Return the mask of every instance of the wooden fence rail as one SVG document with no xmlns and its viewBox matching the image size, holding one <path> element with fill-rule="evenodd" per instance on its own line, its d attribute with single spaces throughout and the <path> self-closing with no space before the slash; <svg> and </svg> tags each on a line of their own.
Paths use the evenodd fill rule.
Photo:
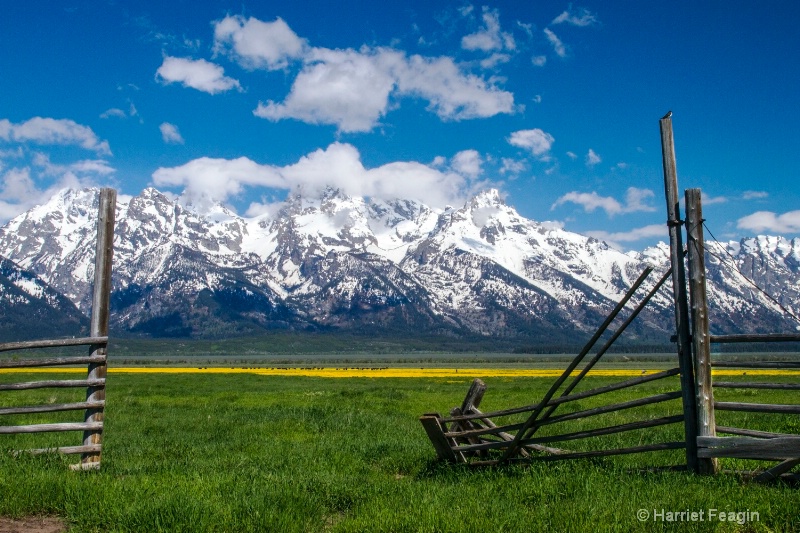
<svg viewBox="0 0 800 533">
<path fill-rule="evenodd" d="M 0 361 L 0 369 L 18 369 L 86 364 L 88 368 L 86 379 L 70 380 L 60 379 L 0 384 L 0 391 L 19 391 L 49 388 L 86 388 L 86 400 L 81 402 L 5 407 L 0 407 L 0 416 L 13 415 L 27 415 L 82 410 L 84 414 L 84 422 L 25 424 L 0 426 L 0 434 L 12 435 L 34 433 L 81 431 L 84 436 L 82 445 L 32 449 L 24 452 L 36 454 L 54 452 L 68 454 L 82 454 L 81 462 L 72 468 L 83 470 L 99 468 L 102 449 L 102 437 L 105 399 L 112 256 L 116 200 L 116 192 L 112 189 L 101 189 L 99 199 L 98 224 L 90 332 L 88 337 L 4 343 L 0 344 L 0 352 L 76 346 L 91 346 L 89 355 L 50 358 L 8 359 Z"/>
<path fill-rule="evenodd" d="M 710 344 L 800 342 L 800 333 L 711 335 L 707 293 L 702 195 L 700 189 L 685 190 L 686 220 L 681 220 L 671 118 L 670 112 L 660 120 L 671 266 L 617 330 L 562 390 L 564 384 L 616 318 L 653 269 L 648 269 L 637 279 L 583 348 L 537 403 L 483 413 L 478 408 L 486 388 L 482 381 L 475 379 L 461 407 L 452 408 L 449 416 L 443 417 L 436 413 L 425 414 L 420 420 L 440 459 L 479 466 L 522 461 L 575 459 L 685 448 L 686 468 L 697 473 L 713 474 L 719 471 L 718 458 L 773 459 L 780 463 L 752 476 L 760 482 L 783 477 L 800 463 L 800 436 L 717 424 L 716 412 L 737 412 L 800 415 L 800 405 L 714 400 L 714 389 L 727 389 L 729 394 L 738 389 L 770 391 L 800 391 L 800 383 L 757 381 L 713 381 L 711 368 L 738 368 L 744 370 L 783 370 L 800 369 L 800 361 L 712 361 Z M 575 388 L 670 277 L 671 278 L 676 332 L 672 339 L 677 349 L 678 367 L 575 393 Z M 660 427 L 683 422 L 684 441 L 585 451 L 571 451 L 544 445 Z M 555 425 L 679 399 L 682 404 L 682 413 L 578 431 L 551 429 Z M 676 375 L 680 376 L 680 390 L 553 415 L 560 405 L 644 384 Z M 537 431 L 550 425 L 552 434 L 533 437 Z M 507 418 L 515 415 L 528 415 L 524 420 Z M 684 249 L 682 227 L 687 234 Z M 718 437 L 717 433 L 734 436 Z"/>
</svg>

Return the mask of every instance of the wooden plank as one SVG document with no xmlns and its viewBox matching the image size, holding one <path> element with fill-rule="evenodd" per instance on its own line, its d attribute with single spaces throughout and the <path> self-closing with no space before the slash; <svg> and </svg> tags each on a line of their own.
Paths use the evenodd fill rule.
<svg viewBox="0 0 800 533">
<path fill-rule="evenodd" d="M 0 415 L 28 414 L 54 412 L 74 410 L 81 410 L 89 408 L 100 408 L 104 407 L 104 401 L 96 402 L 82 402 L 58 404 L 46 404 L 34 406 L 28 406 L 5 408 L 0 408 Z"/>
<path fill-rule="evenodd" d="M 760 362 L 716 361 L 711 363 L 713 368 L 732 368 L 755 369 L 791 369 L 800 368 L 800 361 L 764 361 Z"/>
<path fill-rule="evenodd" d="M 776 383 L 754 382 L 714 382 L 713 386 L 716 388 L 738 388 L 761 389 L 790 390 L 800 390 L 800 383 Z"/>
<path fill-rule="evenodd" d="M 783 333 L 779 334 L 746 334 L 724 335 L 711 335 L 711 343 L 739 343 L 762 342 L 800 342 L 800 333 L 790 333 L 788 334 Z"/>
<path fill-rule="evenodd" d="M 14 452 L 15 455 L 26 454 L 37 455 L 51 453 L 76 454 L 90 452 L 99 452 L 101 448 L 100 444 L 90 446 L 69 446 L 50 448 L 19 450 Z"/>
<path fill-rule="evenodd" d="M 542 426 L 564 421 L 569 420 L 573 420 L 602 414 L 619 411 L 636 407 L 658 403 L 673 400 L 682 397 L 682 391 L 674 391 L 676 392 L 665 393 L 604 406 L 575 412 L 540 420 L 538 424 Z"/>
<path fill-rule="evenodd" d="M 724 426 L 720 426 L 718 425 L 716 429 L 718 433 L 725 433 L 735 435 L 747 436 L 761 438 L 771 438 L 789 436 L 794 436 L 790 434 L 768 432 Z"/>
<path fill-rule="evenodd" d="M 759 482 L 768 482 L 776 479 L 793 469 L 795 466 L 800 465 L 800 457 L 783 461 L 769 469 L 768 469 L 754 477 L 752 481 Z"/>
<path fill-rule="evenodd" d="M 662 159 L 670 250 L 670 262 L 671 266 L 677 353 L 681 378 L 681 386 L 685 419 L 686 454 L 687 466 L 691 471 L 698 471 L 695 437 L 697 433 L 696 397 L 693 370 L 693 364 L 684 257 L 681 226 L 683 222 L 680 213 L 677 173 L 673 130 L 670 110 L 659 122 L 661 138 Z"/>
<path fill-rule="evenodd" d="M 436 413 L 431 413 L 420 416 L 420 421 L 433 445 L 439 458 L 445 460 L 452 462 L 457 462 L 457 457 L 444 434 L 440 416 Z"/>
<path fill-rule="evenodd" d="M 601 348 L 589 361 L 580 372 L 565 389 L 559 397 L 567 397 L 596 364 L 633 321 L 654 295 L 660 289 L 671 274 L 671 271 L 668 270 L 648 293 L 639 303 L 623 323 L 606 342 Z M 550 405 L 548 410 L 542 415 L 540 419 L 548 419 L 560 404 Z M 649 272 L 645 271 L 642 276 Z"/>
<path fill-rule="evenodd" d="M 67 357 L 40 359 L 29 359 L 14 361 L 0 361 L 0 368 L 24 368 L 43 367 L 82 364 L 105 361 L 105 356 L 76 356 L 72 357 Z"/>
<path fill-rule="evenodd" d="M 800 405 L 763 404 L 735 402 L 715 402 L 715 409 L 730 411 L 756 412 L 767 413 L 775 413 L 800 414 Z"/>
<path fill-rule="evenodd" d="M 755 459 L 786 460 L 800 457 L 800 435 L 790 437 L 780 437 L 768 439 L 763 439 L 748 437 L 698 437 L 697 441 L 698 449 L 698 455 L 702 457 L 725 457 L 745 459 Z"/>
<path fill-rule="evenodd" d="M 480 379 L 476 378 L 473 381 L 463 401 L 460 409 L 461 413 L 468 413 L 473 407 L 477 408 L 480 404 L 487 388 L 484 382 Z"/>
<path fill-rule="evenodd" d="M 699 188 L 685 190 L 687 249 L 689 272 L 690 313 L 691 317 L 693 365 L 696 400 L 695 400 L 697 421 L 696 426 L 697 436 L 716 436 L 715 430 L 716 424 L 715 420 L 711 365 L 709 322 L 707 296 L 704 235 L 703 231 L 702 194 Z M 714 474 L 718 469 L 718 463 L 714 459 L 700 458 L 697 461 L 697 472 L 701 474 Z"/>
<path fill-rule="evenodd" d="M 543 426 L 565 421 L 578 419 L 632 408 L 676 399 L 682 397 L 682 391 L 670 392 L 604 406 L 560 415 L 537 421 L 537 426 Z M 445 436 L 452 437 L 464 437 L 479 436 L 489 434 L 495 434 L 500 435 L 500 432 L 514 431 L 522 427 L 522 423 L 499 426 L 493 424 L 491 427 L 475 431 L 447 432 Z"/>
<path fill-rule="evenodd" d="M 105 379 L 87 379 L 85 380 L 45 380 L 30 382 L 25 382 L 0 384 L 0 391 L 13 390 L 27 390 L 43 388 L 60 388 L 83 387 L 105 387 Z"/>
<path fill-rule="evenodd" d="M 589 458 L 620 455 L 677 449 L 684 449 L 687 444 L 683 441 L 677 441 L 632 447 L 615 449 L 580 452 L 569 452 L 560 454 L 531 456 L 529 459 L 520 459 L 518 460 L 543 461 L 554 461 Z M 475 461 L 470 463 L 471 466 L 493 466 L 499 464 L 500 460 L 490 460 L 488 461 Z"/>
<path fill-rule="evenodd" d="M 95 271 L 90 330 L 90 336 L 109 336 L 110 297 L 112 281 L 112 264 L 116 199 L 116 190 L 104 187 L 100 192 L 95 261 Z M 89 363 L 87 380 L 105 380 L 107 373 L 107 365 L 105 360 L 103 362 Z M 90 385 L 87 389 L 86 402 L 96 402 L 105 400 L 106 391 L 105 386 L 99 387 Z M 90 408 L 85 411 L 84 419 L 87 424 L 102 423 L 104 419 L 104 408 Z M 102 444 L 102 431 L 88 429 L 84 432 L 83 441 L 84 446 L 98 445 Z M 100 452 L 89 452 L 82 455 L 80 463 L 87 466 L 101 461 Z M 107 343 L 92 345 L 90 356 L 107 356 Z"/>
<path fill-rule="evenodd" d="M 579 393 L 574 393 L 567 396 L 554 399 L 549 402 L 548 405 L 555 405 L 579 400 L 609 392 L 620 390 L 642 384 L 678 375 L 681 371 L 677 368 L 676 368 L 652 374 L 648 374 L 628 380 L 589 390 Z M 532 411 L 540 405 L 538 404 L 496 411 L 486 413 L 482 416 L 493 418 Z M 469 415 L 464 415 L 459 419 L 467 419 L 480 418 L 482 415 L 473 414 Z M 452 418 L 445 418 L 442 422 L 450 422 L 456 420 Z"/>
<path fill-rule="evenodd" d="M 520 441 L 522 445 L 558 442 L 590 438 L 631 431 L 678 423 L 683 421 L 683 414 L 655 419 L 640 421 L 583 431 L 550 436 L 537 437 L 525 439 Z M 503 449 L 507 446 L 507 442 L 488 442 L 490 443 L 472 444 L 457 447 L 457 451 L 464 452 L 469 452 L 494 449 Z"/>
<path fill-rule="evenodd" d="M 58 347 L 74 346 L 98 344 L 107 343 L 109 337 L 105 336 L 91 336 L 89 337 L 30 341 L 3 343 L 0 344 L 0 352 L 25 349 L 32 349 Z"/>
<path fill-rule="evenodd" d="M 97 422 L 87 423 L 59 423 L 39 424 L 27 425 L 5 426 L 0 426 L 0 434 L 17 434 L 30 433 L 48 432 L 81 431 L 89 430 L 98 431 L 102 431 L 103 426 L 102 422 Z"/>
<path fill-rule="evenodd" d="M 647 267 L 634 284 L 628 290 L 624 296 L 607 317 L 589 341 L 553 384 L 545 394 L 541 402 L 537 404 L 522 428 L 516 434 L 514 440 L 504 454 L 503 461 L 513 456 L 519 446 L 519 442 L 524 436 L 553 396 L 598 340 L 602 334 L 621 311 L 642 283 L 652 271 L 652 267 Z"/>
</svg>

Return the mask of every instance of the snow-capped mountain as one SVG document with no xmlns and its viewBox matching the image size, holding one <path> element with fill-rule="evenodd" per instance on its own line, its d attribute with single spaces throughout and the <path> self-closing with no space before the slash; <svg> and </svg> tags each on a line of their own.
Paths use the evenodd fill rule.
<svg viewBox="0 0 800 533">
<path fill-rule="evenodd" d="M 79 311 L 73 303 L 33 273 L 23 269 L 12 261 L 0 256 L 0 342 L 27 340 L 45 337 L 58 337 L 68 335 L 79 336 L 88 333 L 88 318 Z"/>
<path fill-rule="evenodd" d="M 527 337 L 549 341 L 573 340 L 576 332 L 592 332 L 648 264 L 657 267 L 647 284 L 651 287 L 668 263 L 668 250 L 663 245 L 637 253 L 621 253 L 602 242 L 522 217 L 493 190 L 482 192 L 461 206 L 440 210 L 409 200 L 388 201 L 349 197 L 332 188 L 315 195 L 292 194 L 276 213 L 243 219 L 221 205 L 200 210 L 149 187 L 138 196 L 118 198 L 113 270 L 112 329 L 145 334 L 187 336 L 232 335 L 277 328 L 373 331 L 461 333 Z M 34 272 L 87 312 L 90 300 L 97 203 L 97 190 L 64 190 L 47 203 L 17 217 L 0 229 L 0 253 Z M 778 307 L 750 286 L 743 275 L 752 276 L 786 306 L 796 308 L 800 289 L 800 242 L 771 237 L 724 244 L 709 259 L 709 284 L 714 332 L 779 330 L 790 324 Z M 664 291 L 646 308 L 632 333 L 641 337 L 666 339 L 674 326 L 669 292 Z"/>
</svg>

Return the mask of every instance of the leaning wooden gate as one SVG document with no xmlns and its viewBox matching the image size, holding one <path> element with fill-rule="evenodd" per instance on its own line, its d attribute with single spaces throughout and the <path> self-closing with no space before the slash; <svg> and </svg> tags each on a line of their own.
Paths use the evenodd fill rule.
<svg viewBox="0 0 800 533">
<path fill-rule="evenodd" d="M 0 352 L 72 346 L 90 346 L 89 355 L 50 358 L 12 359 L 0 359 L 0 369 L 24 370 L 29 368 L 62 366 L 82 364 L 88 364 L 86 379 L 70 380 L 45 380 L 11 383 L 0 383 L 0 391 L 17 391 L 50 388 L 86 388 L 86 401 L 58 404 L 46 402 L 38 405 L 0 407 L 0 416 L 31 415 L 77 410 L 84 411 L 83 422 L 0 425 L 0 434 L 15 434 L 76 431 L 83 431 L 83 441 L 81 445 L 21 450 L 30 453 L 58 452 L 68 454 L 81 454 L 81 462 L 72 468 L 79 469 L 94 469 L 100 467 L 104 418 L 109 313 L 112 255 L 116 198 L 116 190 L 106 188 L 100 191 L 94 283 L 89 337 L 21 342 L 0 344 Z"/>
<path fill-rule="evenodd" d="M 647 268 L 586 345 L 537 403 L 520 407 L 483 413 L 478 409 L 486 388 L 482 380 L 475 380 L 460 407 L 454 407 L 447 417 L 434 412 L 423 415 L 420 420 L 440 459 L 477 465 L 490 465 L 514 461 L 557 460 L 648 452 L 672 449 L 685 449 L 686 462 L 679 466 L 700 473 L 712 474 L 719 471 L 717 457 L 779 461 L 777 465 L 763 471 L 752 472 L 756 480 L 765 481 L 784 475 L 800 463 L 800 435 L 782 432 L 770 432 L 716 424 L 715 411 L 738 411 L 792 415 L 800 414 L 800 405 L 732 402 L 715 402 L 713 389 L 800 390 L 800 383 L 752 381 L 713 382 L 711 368 L 800 369 L 799 361 L 745 362 L 712 362 L 710 343 L 800 341 L 799 334 L 737 335 L 710 335 L 706 290 L 706 275 L 701 194 L 699 189 L 688 189 L 685 194 L 687 210 L 686 220 L 681 220 L 671 118 L 670 113 L 660 120 L 666 202 L 667 206 L 671 267 L 651 289 L 609 339 L 574 377 L 575 370 L 652 271 Z M 580 392 L 574 390 L 651 298 L 671 277 L 676 327 L 677 367 Z M 623 447 L 602 447 L 581 452 L 555 448 L 550 444 L 635 431 L 682 423 L 683 431 L 680 439 Z M 679 400 L 682 404 L 679 411 L 622 424 L 536 436 L 540 429 L 600 415 L 664 403 Z M 554 415 L 558 406 L 660 380 L 666 380 L 679 375 L 680 383 L 677 389 L 635 399 Z M 685 259 L 689 262 L 689 281 L 687 290 Z M 686 230 L 688 247 L 684 248 L 682 227 Z M 734 437 L 718 437 L 717 433 L 730 434 Z M 572 376 L 570 383 L 561 391 L 562 386 Z"/>
</svg>

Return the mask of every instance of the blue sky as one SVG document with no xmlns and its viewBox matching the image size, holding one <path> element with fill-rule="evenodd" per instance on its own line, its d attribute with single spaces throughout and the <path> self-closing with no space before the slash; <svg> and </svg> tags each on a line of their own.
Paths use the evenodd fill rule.
<svg viewBox="0 0 800 533">
<path fill-rule="evenodd" d="M 765 234 L 800 235 L 800 197 L 796 183 L 800 137 L 800 32 L 795 31 L 800 5 L 790 1 L 564 2 L 321 2 L 139 1 L 30 1 L 4 3 L 0 28 L 0 223 L 33 206 L 64 186 L 110 185 L 131 196 L 152 185 L 197 203 L 222 201 L 244 216 L 268 212 L 290 191 L 299 188 L 312 192 L 328 184 L 366 196 L 415 198 L 437 206 L 456 204 L 477 190 L 495 186 L 524 217 L 561 223 L 566 229 L 604 238 L 625 249 L 640 249 L 666 237 L 658 119 L 672 109 L 680 187 L 701 187 L 706 195 L 705 217 L 718 238 Z"/>
</svg>

